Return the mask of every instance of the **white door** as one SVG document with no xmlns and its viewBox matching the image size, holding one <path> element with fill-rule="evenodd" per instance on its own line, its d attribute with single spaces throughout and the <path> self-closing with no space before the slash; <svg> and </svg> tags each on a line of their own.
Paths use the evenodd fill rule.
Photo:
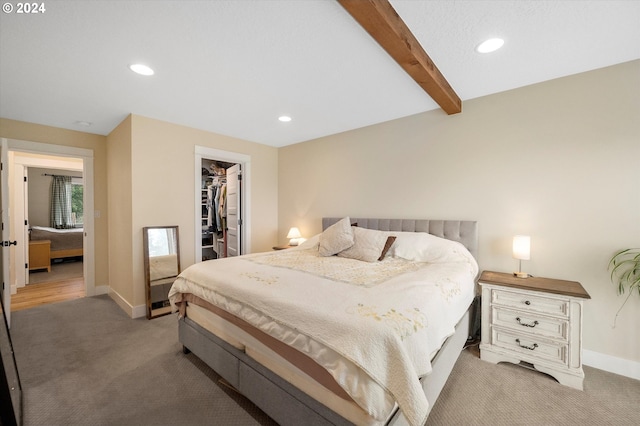
<svg viewBox="0 0 640 426">
<path fill-rule="evenodd" d="M 227 182 L 227 196 L 226 200 L 227 212 L 227 257 L 242 255 L 241 235 L 242 231 L 242 212 L 241 197 L 242 177 L 240 164 L 237 164 L 226 170 Z"/>
<path fill-rule="evenodd" d="M 11 290 L 9 272 L 9 267 L 10 263 L 9 252 L 10 229 L 9 222 L 9 205 L 8 198 L 9 194 L 8 185 L 8 145 L 6 139 L 1 139 L 0 156 L 0 204 L 2 220 L 2 227 L 0 245 L 1 243 L 2 260 L 0 263 L 0 272 L 2 280 L 2 287 L 1 285 L 3 309 L 6 318 L 7 324 L 10 328 L 10 314 Z"/>
</svg>

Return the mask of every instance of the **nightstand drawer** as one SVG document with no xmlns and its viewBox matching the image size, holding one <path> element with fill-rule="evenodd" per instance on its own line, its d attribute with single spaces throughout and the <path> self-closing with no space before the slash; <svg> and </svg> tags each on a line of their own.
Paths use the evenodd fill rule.
<svg viewBox="0 0 640 426">
<path fill-rule="evenodd" d="M 492 303 L 495 305 L 500 305 L 520 310 L 531 312 L 537 312 L 568 317 L 569 307 L 569 301 L 565 299 L 555 298 L 533 295 L 529 293 L 498 290 L 492 290 Z"/>
<path fill-rule="evenodd" d="M 546 317 L 538 314 L 524 311 L 517 311 L 494 306 L 492 309 L 492 324 L 511 329 L 519 333 L 528 333 L 549 338 L 560 339 L 564 341 L 568 341 L 568 321 L 560 319 Z"/>
<path fill-rule="evenodd" d="M 492 328 L 492 344 L 496 346 L 516 352 L 526 361 L 532 362 L 531 358 L 535 358 L 552 362 L 564 365 L 568 365 L 567 349 L 567 345 L 550 342 L 532 335 L 514 333 L 496 328 Z"/>
</svg>

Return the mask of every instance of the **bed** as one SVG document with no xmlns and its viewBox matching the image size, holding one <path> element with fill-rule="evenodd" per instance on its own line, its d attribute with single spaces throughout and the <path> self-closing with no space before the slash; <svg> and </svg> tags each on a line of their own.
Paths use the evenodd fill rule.
<svg viewBox="0 0 640 426">
<path fill-rule="evenodd" d="M 34 241 L 39 240 L 47 240 L 51 241 L 50 250 L 50 259 L 59 259 L 63 258 L 83 256 L 83 228 L 61 229 L 57 229 L 48 227 L 32 226 L 30 230 L 30 240 Z"/>
<path fill-rule="evenodd" d="M 447 221 L 351 218 L 323 218 L 323 232 L 295 248 L 198 263 L 183 271 L 172 286 L 169 297 L 174 309 L 179 310 L 179 338 L 185 349 L 193 352 L 239 391 L 280 424 L 335 425 L 420 425 L 424 423 L 469 334 L 468 310 L 474 297 L 478 267 L 474 258 L 477 248 L 477 223 L 470 221 Z"/>
</svg>

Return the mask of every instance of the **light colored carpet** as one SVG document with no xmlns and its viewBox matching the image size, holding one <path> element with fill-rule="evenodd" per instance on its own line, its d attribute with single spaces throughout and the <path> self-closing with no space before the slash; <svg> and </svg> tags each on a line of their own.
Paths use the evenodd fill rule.
<svg viewBox="0 0 640 426">
<path fill-rule="evenodd" d="M 24 425 L 274 425 L 268 417 L 249 402 L 217 382 L 218 376 L 192 354 L 184 355 L 177 339 L 177 318 L 172 315 L 161 317 L 150 321 L 146 319 L 131 319 L 106 295 L 58 303 L 16 312 L 12 316 L 12 337 L 17 364 L 23 387 Z"/>
<path fill-rule="evenodd" d="M 640 415 L 636 409 L 640 397 L 640 381 L 609 373 L 589 367 L 584 367 L 585 372 L 584 391 L 576 390 L 559 384 L 548 375 L 508 363 L 491 364 L 480 360 L 476 353 L 466 350 L 461 353 L 456 365 L 430 415 L 426 425 L 503 425 L 507 426 L 530 425 L 640 425 Z"/>
<path fill-rule="evenodd" d="M 219 383 L 217 375 L 192 354 L 184 355 L 177 340 L 177 319 L 172 315 L 150 320 L 128 318 L 107 295 L 54 304 L 17 312 L 12 315 L 12 335 L 24 396 L 24 426 L 39 425 L 273 425 L 272 421 L 251 403 Z M 640 424 L 637 406 L 640 396 L 640 382 L 587 367 L 584 393 L 561 385 L 547 375 L 505 363 L 494 365 L 481 361 L 473 351 L 462 352 L 450 377 L 428 420 L 427 425 L 631 425 Z"/>
</svg>

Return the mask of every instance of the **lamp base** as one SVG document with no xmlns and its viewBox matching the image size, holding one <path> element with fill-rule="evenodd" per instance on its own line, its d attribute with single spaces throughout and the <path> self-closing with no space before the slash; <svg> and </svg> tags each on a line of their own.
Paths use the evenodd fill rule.
<svg viewBox="0 0 640 426">
<path fill-rule="evenodd" d="M 291 239 L 289 243 L 290 246 L 295 246 L 299 245 L 299 240 L 297 239 Z"/>
<path fill-rule="evenodd" d="M 522 272 L 514 272 L 513 275 L 519 278 L 528 278 L 530 275 L 528 273 Z"/>
</svg>

